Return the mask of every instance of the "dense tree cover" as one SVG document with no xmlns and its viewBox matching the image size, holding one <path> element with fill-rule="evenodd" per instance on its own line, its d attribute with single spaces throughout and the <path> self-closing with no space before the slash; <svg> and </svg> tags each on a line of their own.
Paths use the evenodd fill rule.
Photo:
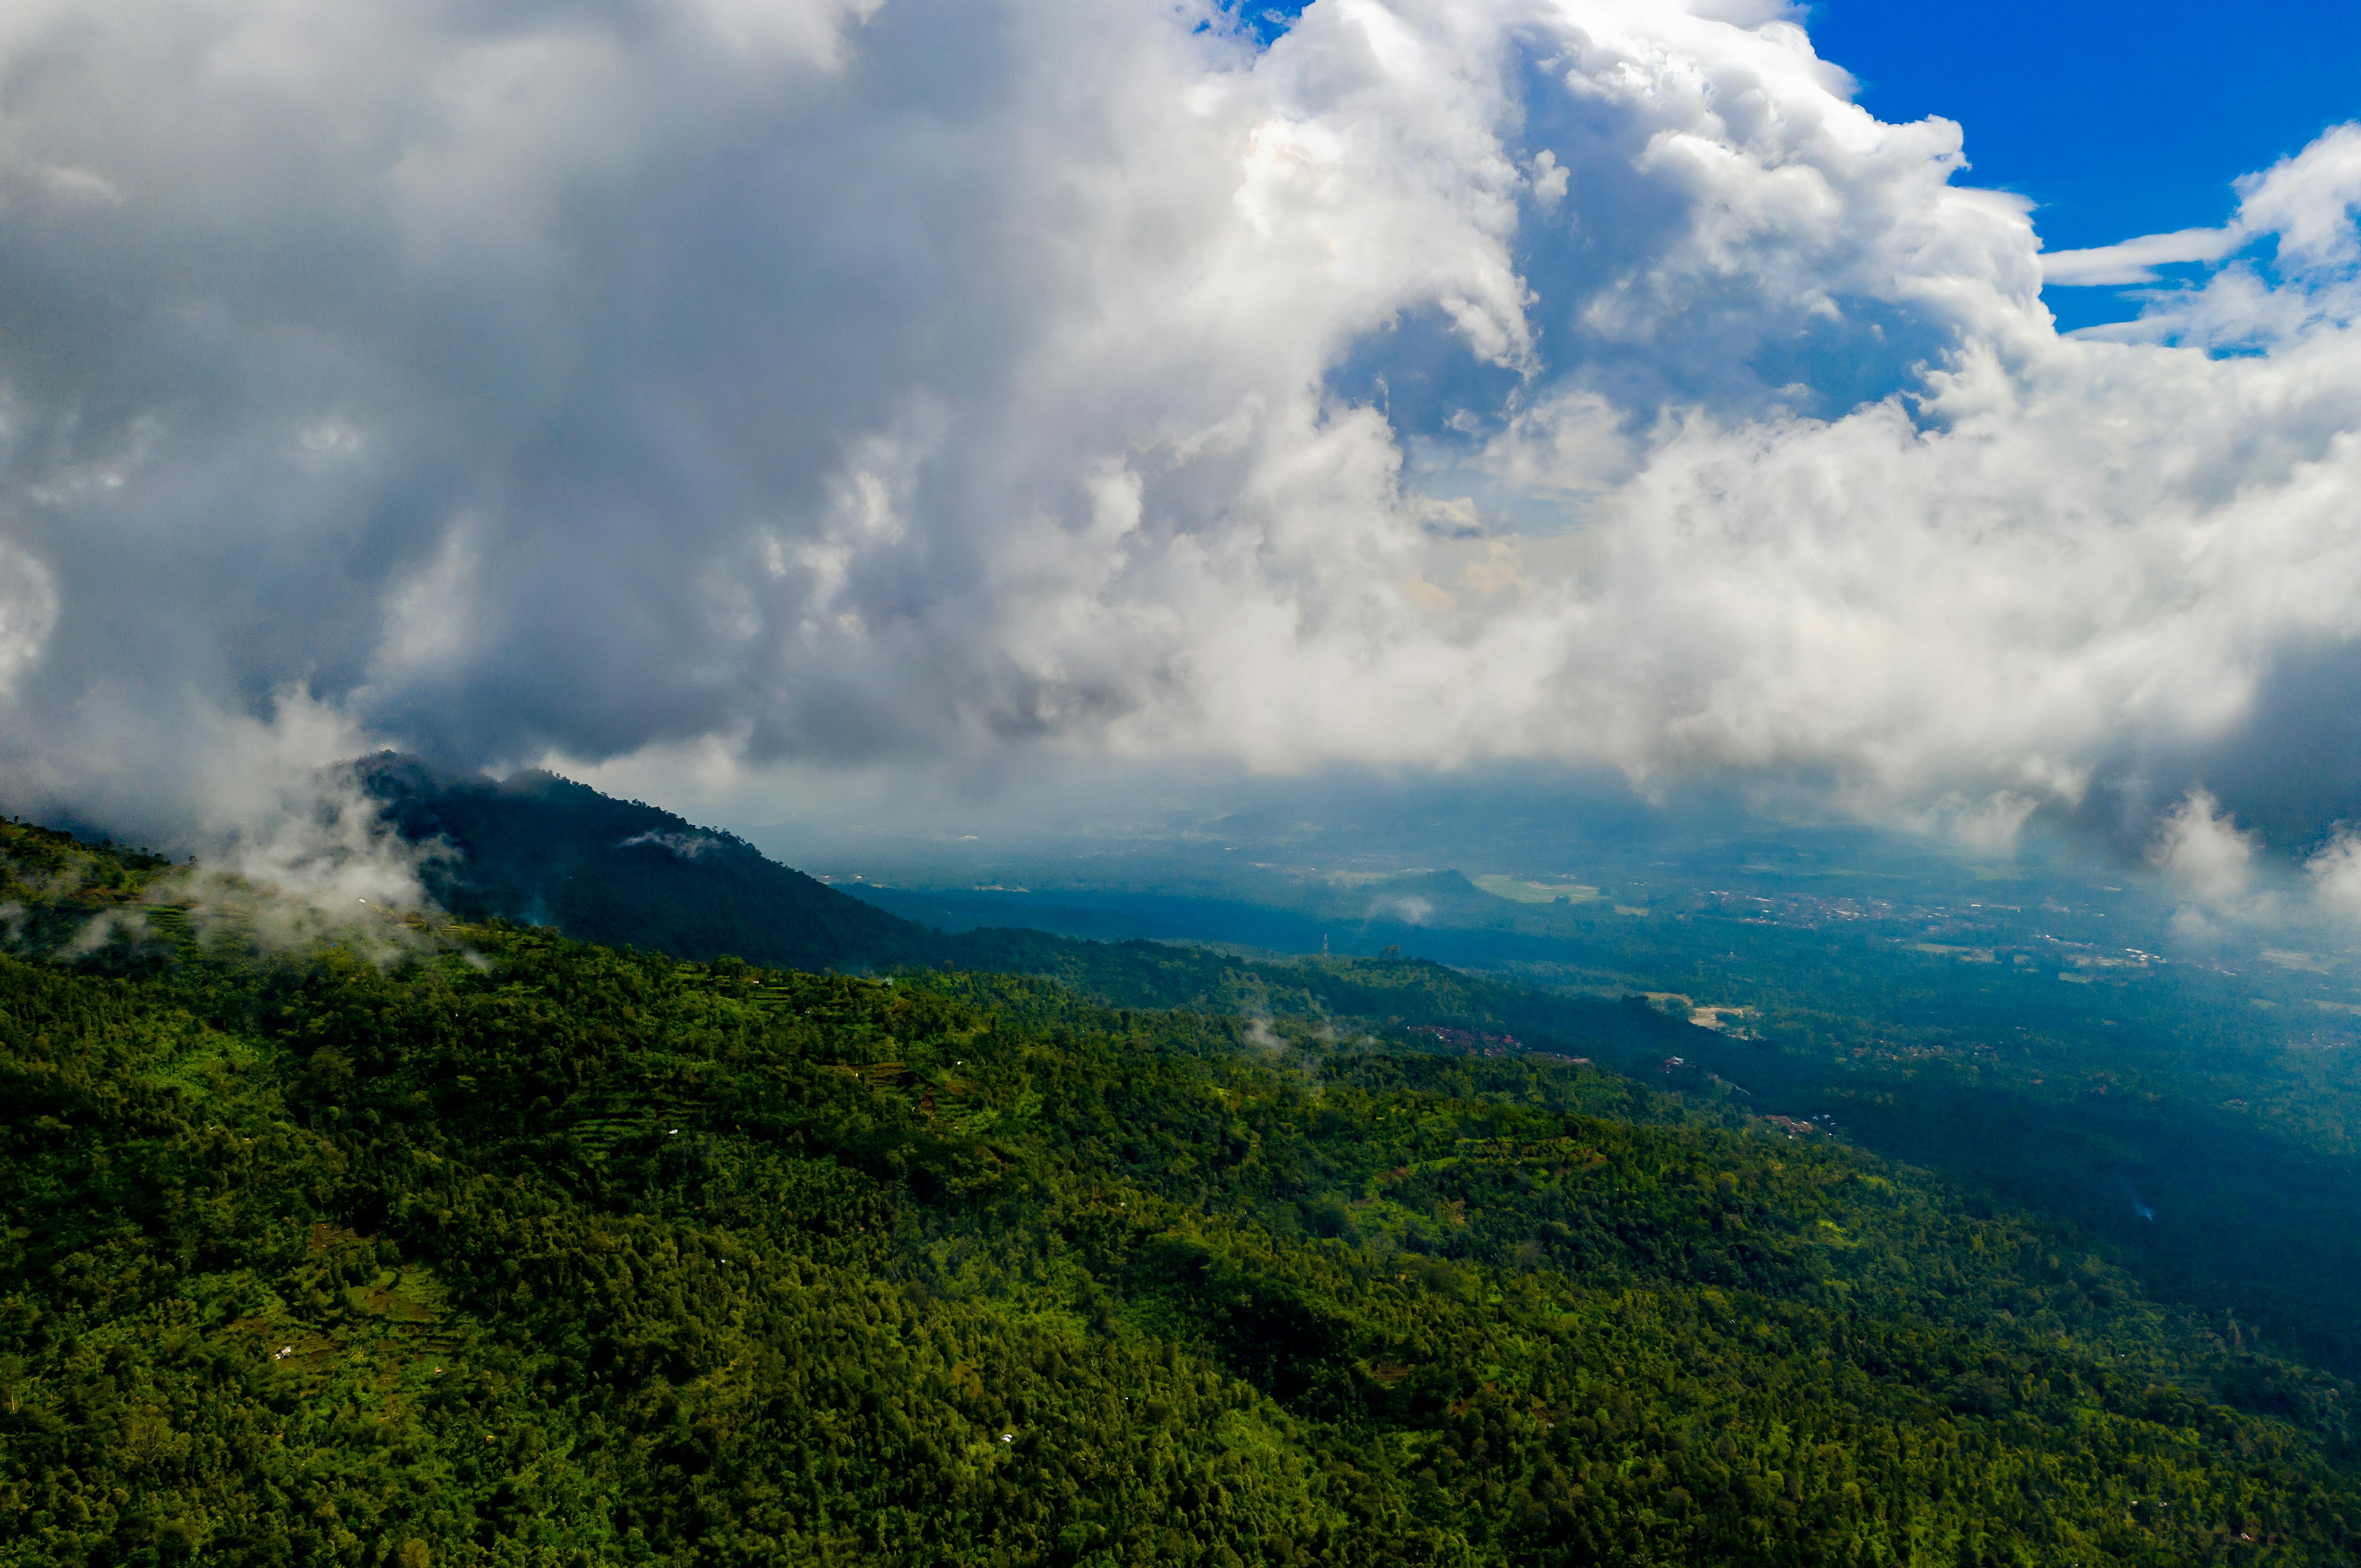
<svg viewBox="0 0 2361 1568">
<path fill-rule="evenodd" d="M 1415 1025 L 1448 1023 L 1465 1030 L 1510 1034 L 1535 1043 L 1601 1042 L 1643 1055 L 1698 1038 L 1698 1031 L 1633 999 L 1627 1002 L 1524 990 L 1423 959 L 1350 958 L 1246 959 L 1202 948 L 1145 941 L 1099 942 L 1059 938 L 1034 931 L 985 928 L 942 938 L 941 959 L 961 969 L 1038 974 L 1115 1004 L 1308 1017 L 1333 1015 Z"/>
<path fill-rule="evenodd" d="M 139 903 L 147 887 L 171 864 L 162 857 L 103 841 L 87 845 L 65 831 L 0 819 L 0 943 L 13 950 L 48 953 L 66 948 L 113 912 Z M 168 938 L 170 932 L 159 927 L 156 935 Z"/>
<path fill-rule="evenodd" d="M 1869 1146 L 1989 1189 L 2009 1202 L 2061 1217 L 2111 1243 L 2155 1291 L 2236 1316 L 2346 1376 L 2361 1375 L 2361 1321 L 2349 1306 L 2361 1293 L 2361 1108 L 2356 1108 L 2355 1043 L 2291 1033 L 2284 1018 L 2175 965 L 2120 983 L 2072 984 L 1890 945 L 1883 952 L 1823 936 L 1701 919 L 1686 929 L 1685 956 L 1675 966 L 1674 932 L 1650 939 L 1664 965 L 1651 983 L 1758 1006 L 1750 1040 L 1690 1029 L 1678 1047 L 1693 1079 L 1708 1072 L 1748 1089 L 1754 1103 L 1798 1116 L 1824 1113 Z M 1601 1058 L 1635 1069 L 1644 1055 L 1607 1042 Z"/>
<path fill-rule="evenodd" d="M 1699 1039 L 1684 1056 L 1752 1089 L 1760 1101 L 1794 1115 L 1826 1112 L 1881 1152 L 1938 1168 L 2092 1230 L 2115 1245 L 2153 1289 L 2239 1317 L 2351 1375 L 2361 1371 L 2361 1321 L 2348 1307 L 2361 1292 L 2361 992 L 2350 955 L 2278 951 L 2327 940 L 2297 927 L 2224 930 L 2220 947 L 2171 933 L 2173 909 L 2073 857 L 2045 870 L 2037 852 L 1985 874 L 1901 855 L 1796 855 L 1791 843 L 1735 841 L 1666 851 L 1681 862 L 1595 867 L 1583 877 L 1652 908 L 1645 919 L 1620 916 L 1607 900 L 1561 908 L 1492 901 L 1489 916 L 1513 926 L 1527 945 L 1500 944 L 1497 973 L 1520 983 L 1685 992 L 1697 1002 L 1749 1005 L 1754 1041 Z M 1480 918 L 1439 898 L 1437 919 Z"/>
<path fill-rule="evenodd" d="M 1330 1015 L 1510 1034 L 1536 1049 L 1583 1054 L 1653 1081 L 1795 1117 L 1827 1116 L 1857 1143 L 1946 1174 L 2101 1236 L 2158 1293 L 2235 1320 L 2349 1377 L 2361 1370 L 2361 1114 L 2351 1062 L 2361 1043 L 2334 1032 L 2351 1014 L 2312 1006 L 2293 1022 L 2198 966 L 2081 971 L 2103 977 L 2089 985 L 1954 956 L 2004 934 L 1997 923 L 1963 924 L 1953 907 L 1935 952 L 1900 942 L 1706 915 L 1641 922 L 1606 915 L 1587 918 L 1587 959 L 1619 969 L 1633 990 L 1682 990 L 1697 1001 L 1752 1004 L 1747 1036 L 1711 1033 L 1631 1002 L 1539 991 L 1426 961 L 1336 959 L 1253 960 L 1154 943 L 1072 943 L 1020 932 L 970 932 L 961 962 L 1050 975 L 1107 1000 L 1309 1016 Z"/>
<path fill-rule="evenodd" d="M 1841 1147 L 1794 1144 L 1729 1111 L 1558 1060 L 1419 1053 L 1315 1016 L 1111 1008 L 1049 981 L 956 972 L 831 978 L 597 948 L 503 925 L 377 929 L 371 940 L 279 954 L 187 937 L 167 916 L 152 939 L 97 948 L 83 967 L 0 961 L 0 1554 L 11 1562 L 685 1563 L 2125 1563 L 2349 1561 L 2360 1523 L 2344 1387 L 2156 1303 L 2070 1237 Z M 103 899 L 103 855 L 72 885 Z"/>
</svg>

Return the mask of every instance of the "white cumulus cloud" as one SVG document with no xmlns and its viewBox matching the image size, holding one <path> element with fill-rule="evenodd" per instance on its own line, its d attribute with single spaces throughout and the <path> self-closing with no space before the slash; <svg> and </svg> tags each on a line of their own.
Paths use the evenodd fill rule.
<svg viewBox="0 0 2361 1568">
<path fill-rule="evenodd" d="M 76 797 L 203 820 L 207 764 L 291 689 L 346 731 L 470 762 L 691 757 L 707 772 L 875 763 L 1004 770 L 1089 754 L 1222 760 L 1263 770 L 1549 762 L 1635 780 L 1775 773 L 1874 817 L 1945 822 L 1988 846 L 2041 812 L 2165 811 L 2264 732 L 2296 746 L 2347 691 L 2290 707 L 2289 670 L 2331 671 L 2361 630 L 2361 345 L 2350 326 L 2361 132 L 2346 126 L 2245 183 L 2233 225 L 2045 258 L 2026 203 L 1968 184 L 1955 125 L 1879 123 L 1786 7 L 1638 0 L 1318 0 L 1267 49 L 1208 5 L 1112 0 L 631 1 L 578 8 L 415 6 L 383 0 L 115 0 L 101 8 L 27 8 L 0 29 L 12 91 L 0 136 L 0 678 L 16 691 L 0 753 L 20 806 Z M 2173 260 L 2213 267 L 2112 342 L 2060 337 L 2039 300 L 2043 280 L 2138 280 Z"/>
</svg>

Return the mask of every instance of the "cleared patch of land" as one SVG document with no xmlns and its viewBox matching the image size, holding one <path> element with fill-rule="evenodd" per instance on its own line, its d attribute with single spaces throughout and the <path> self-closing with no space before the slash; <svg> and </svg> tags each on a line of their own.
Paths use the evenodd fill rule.
<svg viewBox="0 0 2361 1568">
<path fill-rule="evenodd" d="M 1597 886 L 1563 883 L 1543 883 L 1522 880 L 1496 873 L 1471 877 L 1473 884 L 1502 899 L 1526 904 L 1586 903 L 1600 900 L 1601 895 Z"/>
</svg>

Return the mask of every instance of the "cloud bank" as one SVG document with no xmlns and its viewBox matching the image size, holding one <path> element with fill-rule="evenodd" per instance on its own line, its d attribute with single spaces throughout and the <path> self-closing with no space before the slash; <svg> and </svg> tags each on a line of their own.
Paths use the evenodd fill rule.
<svg viewBox="0 0 2361 1568">
<path fill-rule="evenodd" d="M 1784 6 L 1738 0 L 1318 0 L 1267 49 L 1218 9 L 1162 0 L 614 0 L 562 9 L 491 0 L 114 0 L 14 6 L 0 30 L 0 771 L 18 808 L 62 800 L 164 833 L 234 817 L 267 772 L 388 740 L 464 764 L 690 755 L 748 774 L 796 764 L 971 768 L 1066 757 L 1226 759 L 1257 770 L 1548 763 L 1619 771 L 1644 789 L 1696 776 L 1799 779 L 1860 813 L 2002 842 L 2037 813 L 2116 819 L 2141 843 L 2190 791 L 2306 849 L 2359 809 L 2361 765 L 2336 741 L 2361 675 L 2361 340 L 2354 331 L 2361 131 L 2347 126 L 2244 184 L 2233 225 L 2045 259 L 2026 203 L 1967 184 L 1958 126 L 1877 122 Z M 2173 261 L 2209 268 L 2108 340 L 2054 332 L 2041 281 L 2145 281 Z M 2345 758 L 2297 801 L 2270 756 Z"/>
</svg>

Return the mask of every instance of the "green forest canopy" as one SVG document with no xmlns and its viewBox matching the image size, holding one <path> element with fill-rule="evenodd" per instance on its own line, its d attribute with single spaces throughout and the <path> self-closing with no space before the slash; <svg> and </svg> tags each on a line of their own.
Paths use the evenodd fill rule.
<svg viewBox="0 0 2361 1568">
<path fill-rule="evenodd" d="M 963 972 L 833 978 L 600 948 L 502 923 L 376 927 L 368 940 L 272 953 L 132 900 L 157 865 L 8 828 L 20 934 L 116 910 L 115 938 L 72 965 L 0 959 L 0 1069 L 11 1113 L 0 1150 L 0 1561 L 423 1563 L 2334 1563 L 2350 1560 L 2360 1519 L 2346 1387 L 2244 1344 L 2235 1325 L 2158 1306 L 2068 1234 L 1963 1201 L 1921 1175 L 1573 1062 L 1422 1050 L 1408 1034 L 1093 1003 L 1054 981 Z"/>
</svg>

